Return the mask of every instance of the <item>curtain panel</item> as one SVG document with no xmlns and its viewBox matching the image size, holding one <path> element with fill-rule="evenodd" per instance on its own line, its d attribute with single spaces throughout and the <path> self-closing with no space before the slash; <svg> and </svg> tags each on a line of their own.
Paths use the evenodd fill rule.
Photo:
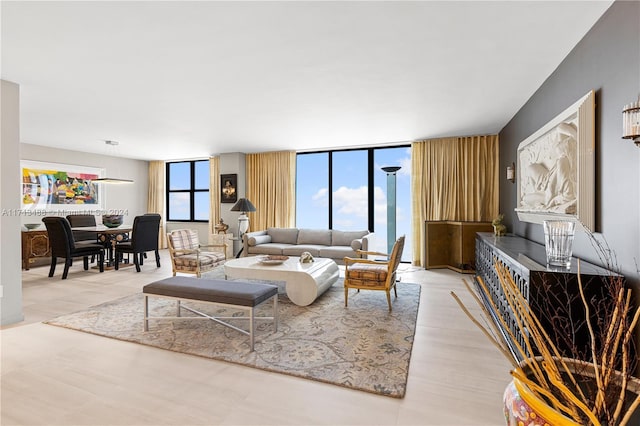
<svg viewBox="0 0 640 426">
<path fill-rule="evenodd" d="M 219 157 L 209 157 L 209 167 L 210 181 L 209 185 L 210 205 L 209 230 L 209 234 L 216 234 L 215 226 L 216 226 L 221 216 L 220 207 L 220 190 Z"/>
<path fill-rule="evenodd" d="M 498 164 L 498 135 L 493 135 L 481 136 L 457 137 L 435 139 L 416 142 L 412 144 L 412 162 L 413 224 L 412 229 L 414 245 L 413 250 L 413 264 L 421 266 L 425 242 L 423 230 L 425 221 L 451 220 L 456 221 L 491 221 L 498 215 L 499 205 L 498 179 L 499 175 Z"/>
<path fill-rule="evenodd" d="M 166 227 L 165 208 L 165 161 L 149 161 L 149 180 L 147 207 L 148 213 L 155 213 L 160 214 L 161 218 L 159 234 L 159 248 L 166 248 L 166 238 L 165 231 Z"/>
<path fill-rule="evenodd" d="M 295 189 L 296 167 L 296 153 L 292 151 L 250 154 L 246 154 L 246 197 L 256 206 L 256 212 L 248 213 L 250 220 L 251 231 L 264 230 L 268 227 L 293 227 L 295 223 Z"/>
</svg>

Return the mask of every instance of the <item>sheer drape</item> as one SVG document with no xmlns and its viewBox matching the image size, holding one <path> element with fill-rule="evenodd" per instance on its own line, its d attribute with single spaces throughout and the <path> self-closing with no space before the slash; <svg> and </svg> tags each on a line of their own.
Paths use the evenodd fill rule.
<svg viewBox="0 0 640 426">
<path fill-rule="evenodd" d="M 421 264 L 424 241 L 423 227 L 426 220 L 484 221 L 490 221 L 497 216 L 499 207 L 498 184 L 498 135 L 457 137 L 428 140 L 412 143 L 412 191 L 414 195 L 413 206 L 413 263 L 417 265 Z"/>
<path fill-rule="evenodd" d="M 149 176 L 147 208 L 148 213 L 156 213 L 161 215 L 161 219 L 159 235 L 159 248 L 166 248 L 166 244 L 165 225 L 166 221 L 165 214 L 165 161 L 149 161 Z"/>
<path fill-rule="evenodd" d="M 209 229 L 209 234 L 216 234 L 215 226 L 218 222 L 220 218 L 220 186 L 219 163 L 219 157 L 210 157 L 209 160 L 210 185 L 209 189 L 210 197 L 210 206 Z"/>
<path fill-rule="evenodd" d="M 256 206 L 256 212 L 249 214 L 251 231 L 263 230 L 269 227 L 293 227 L 295 223 L 295 189 L 296 167 L 296 153 L 291 151 L 250 154 L 246 154 L 246 197 Z"/>
</svg>

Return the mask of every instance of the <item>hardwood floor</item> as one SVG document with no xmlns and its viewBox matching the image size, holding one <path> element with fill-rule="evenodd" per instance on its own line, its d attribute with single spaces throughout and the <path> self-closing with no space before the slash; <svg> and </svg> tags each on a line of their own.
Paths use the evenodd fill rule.
<svg viewBox="0 0 640 426">
<path fill-rule="evenodd" d="M 42 324 L 41 321 L 140 291 L 144 284 L 171 275 L 168 253 L 162 253 L 162 267 L 158 269 L 153 261 L 146 262 L 139 274 L 132 268 L 103 272 L 82 270 L 81 263 L 72 267 L 67 280 L 60 280 L 61 270 L 51 279 L 46 266 L 23 271 L 24 322 L 3 328 L 1 332 L 1 425 L 10 425 L 373 425 L 503 425 L 502 392 L 510 379 L 508 363 L 464 315 L 449 294 L 452 289 L 469 302 L 461 280 L 463 276 L 448 270 L 426 270 L 405 266 L 397 292 L 402 298 L 402 282 L 422 283 L 421 301 L 405 399 L 396 399 L 222 362 L 167 351 Z"/>
</svg>

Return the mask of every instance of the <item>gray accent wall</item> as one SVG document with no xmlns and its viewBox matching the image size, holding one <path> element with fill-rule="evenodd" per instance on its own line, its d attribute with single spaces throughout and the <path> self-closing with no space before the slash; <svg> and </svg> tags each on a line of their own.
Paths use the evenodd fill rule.
<svg viewBox="0 0 640 426">
<path fill-rule="evenodd" d="M 596 154 L 596 183 L 594 188 L 596 200 L 596 235 L 604 238 L 615 253 L 620 270 L 632 283 L 639 284 L 637 268 L 640 263 L 640 149 L 630 140 L 622 139 L 622 110 L 624 105 L 637 101 L 640 94 L 640 1 L 616 1 L 543 84 L 500 132 L 500 210 L 505 216 L 505 222 L 510 232 L 544 244 L 542 225 L 520 222 L 514 211 L 517 199 L 517 185 L 506 180 L 506 165 L 517 162 L 516 151 L 520 143 L 592 89 L 596 92 L 596 119 L 595 132 Z M 595 263 L 602 264 L 585 233 L 578 233 L 574 245 L 574 255 Z"/>
</svg>

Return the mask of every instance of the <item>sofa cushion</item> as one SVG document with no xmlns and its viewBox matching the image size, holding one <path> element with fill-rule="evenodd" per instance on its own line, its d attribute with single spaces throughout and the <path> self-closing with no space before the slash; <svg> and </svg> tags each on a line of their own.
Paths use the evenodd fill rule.
<svg viewBox="0 0 640 426">
<path fill-rule="evenodd" d="M 362 249 L 362 239 L 356 239 L 351 242 L 350 246 L 354 251 Z"/>
<path fill-rule="evenodd" d="M 259 244 L 271 243 L 273 238 L 269 235 L 261 235 L 259 236 L 253 236 L 248 238 L 248 245 L 251 246 L 255 246 Z"/>
<path fill-rule="evenodd" d="M 300 229 L 298 235 L 297 244 L 301 245 L 302 244 L 323 245 L 327 246 L 331 245 L 331 230 Z"/>
<path fill-rule="evenodd" d="M 357 257 L 357 253 L 348 246 L 328 246 L 326 247 L 321 247 L 319 253 L 319 257 L 336 259 L 337 260 L 341 260 L 345 257 Z"/>
<path fill-rule="evenodd" d="M 307 252 L 311 253 L 311 255 L 315 257 L 319 257 L 320 248 L 324 246 L 316 245 L 306 245 L 302 244 L 283 248 L 283 254 L 289 256 L 300 256 L 303 252 Z"/>
<path fill-rule="evenodd" d="M 272 237 L 272 242 L 275 243 L 293 244 L 297 244 L 298 234 L 298 228 L 267 228 L 267 234 Z"/>
<path fill-rule="evenodd" d="M 250 255 L 262 254 L 283 255 L 283 249 L 287 247 L 293 246 L 289 244 L 269 243 L 264 244 L 260 244 L 255 246 L 250 246 L 247 254 Z"/>
<path fill-rule="evenodd" d="M 353 240 L 360 239 L 369 233 L 369 231 L 344 231 L 332 230 L 332 240 L 330 245 L 337 246 L 350 246 Z"/>
</svg>

